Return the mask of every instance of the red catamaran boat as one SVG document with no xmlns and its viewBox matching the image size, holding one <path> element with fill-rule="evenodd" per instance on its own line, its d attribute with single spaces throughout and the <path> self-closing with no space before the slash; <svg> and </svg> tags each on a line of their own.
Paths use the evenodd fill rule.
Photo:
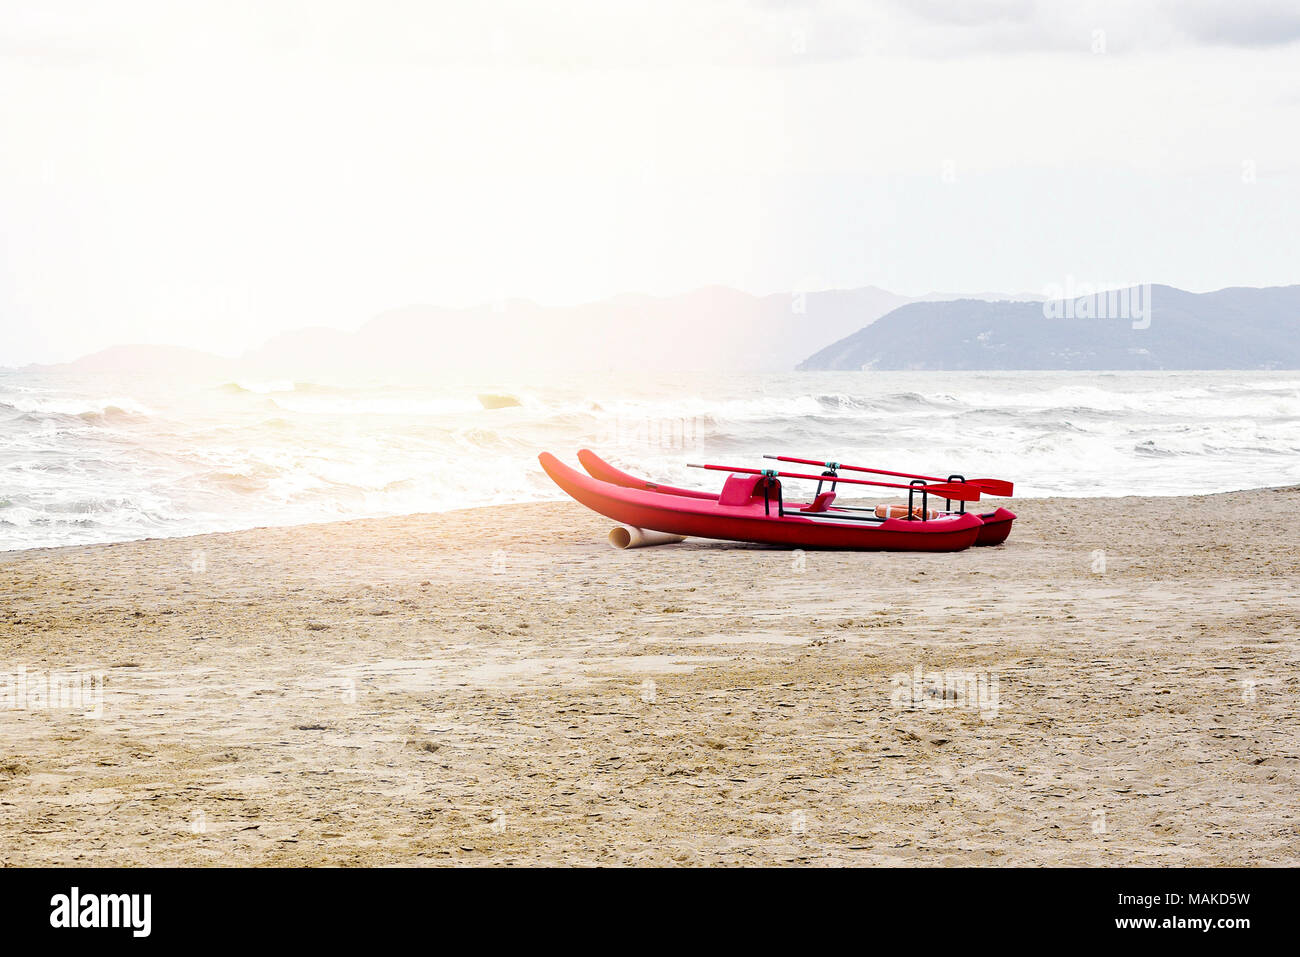
<svg viewBox="0 0 1300 957">
<path fill-rule="evenodd" d="M 916 477 L 910 485 L 842 477 L 838 470 L 878 471 L 829 463 L 821 475 L 707 465 L 699 467 L 730 472 L 719 494 L 661 485 L 624 473 L 584 448 L 578 456 L 588 476 L 565 465 L 548 452 L 538 458 L 550 478 L 577 501 L 614 520 L 634 527 L 679 535 L 797 547 L 880 550 L 956 551 L 978 544 L 997 544 L 1006 539 L 1015 515 L 1002 508 L 983 516 L 963 511 L 939 511 L 928 508 L 932 496 L 962 503 L 978 500 L 982 491 L 1009 494 L 1012 486 L 997 480 L 945 481 Z M 909 506 L 864 508 L 833 505 L 839 484 L 866 485 L 908 490 Z M 807 479 L 819 483 L 812 502 L 802 504 L 785 502 L 781 478 Z"/>
</svg>

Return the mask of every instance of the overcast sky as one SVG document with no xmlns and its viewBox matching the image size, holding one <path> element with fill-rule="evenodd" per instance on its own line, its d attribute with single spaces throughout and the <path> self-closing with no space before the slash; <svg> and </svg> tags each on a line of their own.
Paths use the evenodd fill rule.
<svg viewBox="0 0 1300 957">
<path fill-rule="evenodd" d="M 875 284 L 907 295 L 943 291 L 1039 291 L 1052 284 L 1159 281 L 1195 290 L 1300 282 L 1300 5 L 1278 2 L 857 2 L 433 3 L 429 2 L 0 2 L 0 364 L 66 359 L 117 342 L 177 343 L 233 354 L 280 330 L 317 324 L 353 329 L 380 310 L 409 303 L 468 304 L 515 296 L 558 305 L 630 291 L 668 294 L 715 282 L 759 293 Z"/>
</svg>

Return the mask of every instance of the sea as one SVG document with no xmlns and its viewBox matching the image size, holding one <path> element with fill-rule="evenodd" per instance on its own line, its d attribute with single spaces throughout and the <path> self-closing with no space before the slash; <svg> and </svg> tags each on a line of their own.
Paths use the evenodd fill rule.
<svg viewBox="0 0 1300 957">
<path fill-rule="evenodd" d="M 1300 372 L 863 372 L 754 374 L 574 374 L 504 380 L 443 376 L 422 381 L 224 380 L 0 369 L 0 550 L 83 544 L 551 500 L 564 497 L 537 466 L 543 449 L 571 462 L 584 446 L 631 472 L 674 485 L 717 489 L 722 476 L 688 467 L 690 462 L 765 468 L 767 453 L 928 474 L 1014 480 L 1017 496 L 1185 495 L 1300 483 Z"/>
</svg>

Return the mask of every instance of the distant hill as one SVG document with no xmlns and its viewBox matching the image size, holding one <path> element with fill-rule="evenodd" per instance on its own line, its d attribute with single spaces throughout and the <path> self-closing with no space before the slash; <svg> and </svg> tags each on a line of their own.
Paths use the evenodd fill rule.
<svg viewBox="0 0 1300 957">
<path fill-rule="evenodd" d="M 414 305 L 390 310 L 369 321 L 355 334 L 309 330 L 278 336 L 244 358 L 260 368 L 283 369 L 302 361 L 376 370 L 490 369 L 497 370 L 596 369 L 735 372 L 792 370 L 801 357 L 874 321 L 892 310 L 915 300 L 872 286 L 854 289 L 757 296 L 716 285 L 669 297 L 629 294 L 569 307 L 545 307 L 524 300 L 460 309 Z"/>
<path fill-rule="evenodd" d="M 547 307 L 521 300 L 459 309 L 422 305 L 400 306 L 375 316 L 354 333 L 316 326 L 278 334 L 235 360 L 177 347 L 144 345 L 116 346 L 68 363 L 37 368 L 235 377 L 240 375 L 307 376 L 315 372 L 428 374 L 449 371 L 647 370 L 651 371 L 768 372 L 793 370 L 800 357 L 859 330 L 902 305 L 947 297 L 936 293 L 916 300 L 876 287 L 756 296 L 717 285 L 670 297 L 629 294 L 569 307 Z"/>
<path fill-rule="evenodd" d="M 283 368 L 302 363 L 382 370 L 493 369 L 618 369 L 738 371 L 790 370 L 806 352 L 843 336 L 910 300 L 876 287 L 811 293 L 801 298 L 785 294 L 758 297 L 723 287 L 708 287 L 670 298 L 631 294 L 569 307 L 545 307 L 521 300 L 461 309 L 416 305 L 389 310 L 370 320 L 354 334 L 311 329 L 277 336 L 244 358 L 258 367 Z"/>
<path fill-rule="evenodd" d="M 1045 303 L 963 300 L 906 304 L 850 335 L 815 352 L 797 366 L 801 370 L 999 370 L 1300 369 L 1300 286 L 1257 288 L 1233 287 L 1199 295 L 1162 284 Z"/>
<path fill-rule="evenodd" d="M 164 372 L 180 376 L 198 376 L 209 377 L 230 374 L 236 365 L 236 361 L 189 348 L 166 345 L 129 344 L 110 347 L 66 363 L 28 366 L 34 369 L 57 369 L 79 373 L 139 373 L 150 374 Z"/>
</svg>

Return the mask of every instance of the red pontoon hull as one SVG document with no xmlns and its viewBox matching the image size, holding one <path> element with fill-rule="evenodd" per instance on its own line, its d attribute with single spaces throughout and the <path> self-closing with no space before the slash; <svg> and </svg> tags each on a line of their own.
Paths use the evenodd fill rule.
<svg viewBox="0 0 1300 957">
<path fill-rule="evenodd" d="M 835 518 L 835 512 L 802 513 L 788 509 L 781 517 L 773 500 L 768 514 L 761 499 L 738 505 L 724 505 L 705 493 L 675 494 L 660 488 L 633 487 L 605 482 L 566 466 L 549 453 L 542 453 L 538 460 L 551 479 L 578 502 L 618 522 L 642 528 L 687 536 L 805 548 L 917 551 L 958 551 L 974 545 L 983 523 L 973 514 L 955 514 L 928 521 L 889 519 L 877 523 Z"/>
<path fill-rule="evenodd" d="M 578 454 L 579 460 L 585 470 L 594 478 L 600 481 L 629 488 L 653 491 L 669 494 L 716 501 L 719 496 L 715 493 L 682 489 L 650 482 L 636 477 L 617 469 L 588 449 L 581 449 Z M 982 526 L 974 544 L 978 546 L 993 546 L 1005 542 L 1009 536 L 1016 514 L 1004 508 L 999 507 L 992 512 L 980 514 L 974 513 L 981 521 Z"/>
<path fill-rule="evenodd" d="M 998 507 L 993 512 L 976 514 L 984 524 L 976 542 L 976 546 L 989 546 L 998 545 L 1006 541 L 1012 531 L 1012 524 L 1016 518 L 1016 514 L 1003 507 Z"/>
</svg>

